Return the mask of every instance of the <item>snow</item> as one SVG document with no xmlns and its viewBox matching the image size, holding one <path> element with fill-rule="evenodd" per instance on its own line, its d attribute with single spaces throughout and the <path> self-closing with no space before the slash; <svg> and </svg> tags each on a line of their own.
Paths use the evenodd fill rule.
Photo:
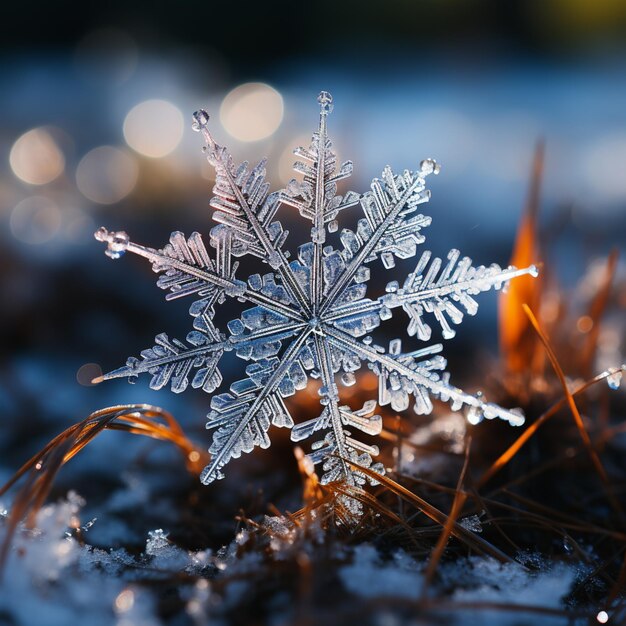
<svg viewBox="0 0 626 626">
<path fill-rule="evenodd" d="M 186 614 L 193 624 L 228 624 L 230 616 L 255 597 L 256 587 L 264 585 L 274 563 L 280 568 L 303 562 L 304 557 L 313 569 L 329 566 L 328 555 L 332 555 L 339 593 L 350 607 L 352 597 L 362 602 L 381 600 L 372 614 L 375 623 L 400 619 L 404 607 L 420 608 L 440 623 L 455 625 L 511 626 L 526 623 L 548 626 L 565 623 L 559 612 L 571 608 L 568 597 L 575 584 L 584 580 L 589 588 L 593 566 L 546 560 L 539 552 L 519 552 L 516 562 L 502 564 L 490 558 L 478 556 L 445 558 L 439 563 L 435 579 L 425 589 L 424 574 L 427 560 L 399 547 L 389 552 L 368 541 L 349 546 L 317 528 L 313 519 L 310 528 L 278 516 L 268 516 L 250 530 L 240 529 L 229 543 L 214 554 L 211 550 L 187 551 L 174 544 L 164 529 L 148 531 L 142 554 L 132 555 L 124 549 L 102 549 L 80 543 L 72 533 L 83 522 L 80 518 L 84 501 L 73 492 L 67 498 L 40 510 L 34 530 L 21 525 L 14 540 L 0 590 L 0 613 L 16 626 L 66 626 L 89 615 L 89 623 L 98 626 L 159 626 L 170 623 L 159 610 L 160 588 L 145 583 L 167 581 L 175 585 Z M 293 600 L 287 588 L 279 588 L 267 596 L 268 623 L 280 623 L 294 612 Z M 523 607 L 553 610 L 558 614 L 523 611 Z M 467 525 L 479 524 L 476 517 L 464 518 Z M 89 538 L 88 528 L 82 535 Z"/>
<path fill-rule="evenodd" d="M 383 561 L 379 552 L 372 544 L 363 544 L 354 549 L 352 563 L 340 569 L 340 578 L 347 591 L 362 598 L 391 597 L 405 598 L 411 600 L 418 600 L 422 591 L 423 580 L 422 571 L 422 566 L 401 550 L 395 553 L 389 561 Z"/>
</svg>

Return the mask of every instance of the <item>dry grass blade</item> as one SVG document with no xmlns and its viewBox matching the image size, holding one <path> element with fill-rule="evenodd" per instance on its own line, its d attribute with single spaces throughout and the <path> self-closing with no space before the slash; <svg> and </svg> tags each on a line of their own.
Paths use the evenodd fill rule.
<svg viewBox="0 0 626 626">
<path fill-rule="evenodd" d="M 496 500 L 492 497 L 481 496 L 478 492 L 463 490 L 464 498 L 474 500 L 476 504 L 480 506 L 480 510 L 487 510 L 488 506 L 499 508 L 512 512 L 519 516 L 531 516 L 536 519 L 558 523 L 561 527 L 582 532 L 610 537 L 621 542 L 626 541 L 626 534 L 575 519 L 565 514 L 525 498 L 511 491 L 505 487 L 499 487 L 497 493 L 504 494 L 508 497 L 522 501 L 530 507 L 537 508 L 549 514 L 549 517 L 542 517 L 506 503 Z M 457 490 L 421 479 L 405 476 L 409 479 L 424 485 L 431 489 L 435 489 L 448 494 L 454 494 Z M 570 454 L 562 457 L 558 462 L 571 458 Z M 488 520 L 492 525 L 497 526 L 493 519 Z"/>
<path fill-rule="evenodd" d="M 160 408 L 149 405 L 121 405 L 100 410 L 62 432 L 23 465 L 5 485 L 0 488 L 0 497 L 26 475 L 25 483 L 17 493 L 7 521 L 7 532 L 0 550 L 0 574 L 5 563 L 11 541 L 20 521 L 27 517 L 32 523 L 37 512 L 44 503 L 59 470 L 99 434 L 105 430 L 120 430 L 174 443 L 183 454 L 188 468 L 191 472 L 199 473 L 207 459 L 185 435 L 181 427 L 172 415 Z"/>
<path fill-rule="evenodd" d="M 478 487 L 482 486 L 487 482 L 506 465 L 508 464 L 519 451 L 531 438 L 543 424 L 555 415 L 567 405 L 567 398 L 562 398 L 551 407 L 526 429 L 505 452 L 500 455 L 478 481 Z M 610 374 L 609 372 L 603 372 L 592 379 L 584 383 L 577 389 L 570 393 L 574 397 L 582 393 L 592 386 L 601 381 L 606 379 Z"/>
<path fill-rule="evenodd" d="M 618 257 L 618 251 L 615 249 L 609 254 L 603 276 L 595 296 L 592 301 L 589 309 L 588 316 L 591 321 L 591 329 L 588 334 L 586 342 L 582 349 L 580 359 L 582 375 L 586 377 L 590 376 L 597 347 L 598 339 L 601 326 L 600 321 L 608 302 L 617 265 Z"/>
<path fill-rule="evenodd" d="M 548 355 L 550 361 L 563 389 L 565 395 L 565 399 L 569 407 L 581 437 L 588 451 L 596 470 L 604 483 L 608 483 L 608 477 L 604 468 L 598 456 L 593 448 L 593 445 L 585 427 L 583 421 L 572 394 L 569 388 L 563 371 L 551 345 L 547 337 L 541 328 L 535 316 L 530 308 L 527 304 L 523 304 L 522 307 L 543 344 Z"/>
<path fill-rule="evenodd" d="M 299 526 L 308 518 L 313 510 L 320 511 L 325 509 L 328 505 L 332 505 L 334 500 L 334 495 L 329 491 L 323 493 L 322 497 L 308 504 L 292 513 L 285 513 L 284 515 L 290 519 L 295 524 Z M 276 510 L 273 515 L 282 516 L 283 512 Z"/>
<path fill-rule="evenodd" d="M 538 335 L 546 350 L 546 352 L 564 391 L 566 401 L 569 407 L 582 440 L 596 470 L 605 488 L 608 499 L 612 506 L 618 514 L 622 515 L 621 507 L 619 503 L 610 491 L 610 482 L 607 474 L 587 432 L 573 396 L 567 384 L 564 373 L 560 365 L 552 347 L 548 339 L 542 330 L 536 318 L 528 305 L 524 304 L 523 308 L 531 323 Z"/>
<path fill-rule="evenodd" d="M 381 475 L 366 467 L 361 466 L 346 459 L 348 463 L 364 474 L 374 479 L 407 502 L 414 506 L 436 523 L 445 527 L 449 517 L 435 507 L 387 476 Z M 472 549 L 482 554 L 486 554 L 502 562 L 512 562 L 511 558 L 494 546 L 457 523 L 452 524 L 451 534 Z"/>
<path fill-rule="evenodd" d="M 423 590 L 424 596 L 433 577 L 446 545 L 452 532 L 455 523 L 464 505 L 468 495 L 463 490 L 463 486 L 469 462 L 469 455 L 471 444 L 471 436 L 468 436 L 465 445 L 465 457 L 461 472 L 458 480 L 456 490 L 449 516 L 444 526 L 441 534 L 433 550 L 425 572 L 425 578 Z"/>
<path fill-rule="evenodd" d="M 339 494 L 354 499 L 367 506 L 378 513 L 390 519 L 397 524 L 401 525 L 410 537 L 414 537 L 414 531 L 407 523 L 389 508 L 379 501 L 371 494 L 360 488 L 349 485 L 345 483 L 337 482 L 333 483 L 329 483 L 326 487 L 331 490 L 334 494 Z"/>
</svg>

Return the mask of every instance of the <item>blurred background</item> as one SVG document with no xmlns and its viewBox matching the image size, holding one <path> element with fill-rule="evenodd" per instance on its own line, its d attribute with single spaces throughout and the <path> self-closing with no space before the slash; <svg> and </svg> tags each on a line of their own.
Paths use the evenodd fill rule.
<svg viewBox="0 0 626 626">
<path fill-rule="evenodd" d="M 427 247 L 440 256 L 454 246 L 480 263 L 507 263 L 526 196 L 534 147 L 541 138 L 547 143 L 540 219 L 549 242 L 549 259 L 565 282 L 573 285 L 589 266 L 625 241 L 626 171 L 626 4 L 620 0 L 436 1 L 399 0 L 298 3 L 123 2 L 85 3 L 67 1 L 4 4 L 0 41 L 0 337 L 0 482 L 55 433 L 99 408 L 119 403 L 150 402 L 169 408 L 190 432 L 202 434 L 209 401 L 201 391 L 188 391 L 183 397 L 149 391 L 147 378 L 132 387 L 122 380 L 91 387 L 91 378 L 123 364 L 127 356 L 149 346 L 158 331 L 183 338 L 190 327 L 186 301 L 166 305 L 148 263 L 132 257 L 113 263 L 92 236 L 98 226 L 126 230 L 134 240 L 156 248 L 165 244 L 172 230 L 209 232 L 209 205 L 212 171 L 202 157 L 200 139 L 191 129 L 191 112 L 201 107 L 209 111 L 216 140 L 229 146 L 237 161 L 269 157 L 269 177 L 276 189 L 291 179 L 292 148 L 307 142 L 317 123 L 317 94 L 322 88 L 333 93 L 335 106 L 328 128 L 340 159 L 353 159 L 356 168 L 348 188 L 362 192 L 387 163 L 397 170 L 416 167 L 423 158 L 434 157 L 443 165 L 441 175 L 433 181 Z M 488 293 L 481 298 L 481 314 L 469 320 L 448 349 L 456 379 L 464 379 L 463 358 L 480 350 L 497 351 L 496 297 Z M 123 465 L 133 444 L 106 436 L 96 443 L 107 455 L 86 454 L 77 462 Z M 298 240 L 298 215 L 284 217 Z M 381 269 L 378 283 L 390 280 Z"/>
</svg>

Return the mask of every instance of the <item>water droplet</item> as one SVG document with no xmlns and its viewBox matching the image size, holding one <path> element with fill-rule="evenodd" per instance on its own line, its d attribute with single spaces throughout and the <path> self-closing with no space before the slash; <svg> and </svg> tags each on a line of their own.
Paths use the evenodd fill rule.
<svg viewBox="0 0 626 626">
<path fill-rule="evenodd" d="M 421 162 L 420 167 L 421 173 L 424 175 L 433 174 L 437 175 L 440 171 L 440 165 L 433 159 L 426 159 Z"/>
<path fill-rule="evenodd" d="M 470 406 L 466 413 L 466 419 L 470 424 L 475 425 L 481 422 L 483 417 L 482 412 L 480 408 L 476 406 Z"/>
<path fill-rule="evenodd" d="M 98 241 L 102 242 L 107 241 L 108 235 L 108 231 L 105 227 L 101 227 L 96 230 L 94 234 L 94 238 Z"/>
<path fill-rule="evenodd" d="M 129 242 L 129 238 L 126 232 L 122 231 L 120 231 L 113 233 L 106 233 L 105 239 L 108 243 L 108 247 L 105 253 L 108 256 L 113 259 L 118 259 L 125 253 Z M 96 234 L 98 237 L 99 231 Z"/>
<path fill-rule="evenodd" d="M 606 379 L 608 385 L 612 390 L 616 390 L 620 387 L 623 376 L 623 371 L 619 368 L 609 368 L 607 371 L 609 374 Z"/>
<path fill-rule="evenodd" d="M 192 129 L 197 132 L 198 132 L 208 124 L 210 117 L 208 113 L 205 110 L 201 109 L 193 113 L 193 119 L 194 121 L 192 125 Z"/>
<path fill-rule="evenodd" d="M 321 113 L 325 115 L 331 113 L 333 109 L 333 103 L 332 105 L 333 100 L 332 96 L 329 92 L 325 91 L 321 91 L 319 95 L 317 100 L 320 105 L 320 109 Z"/>
<path fill-rule="evenodd" d="M 356 378 L 354 374 L 350 372 L 345 372 L 347 373 L 342 374 L 341 379 L 343 385 L 347 387 L 349 387 L 355 384 L 356 382 Z"/>
</svg>

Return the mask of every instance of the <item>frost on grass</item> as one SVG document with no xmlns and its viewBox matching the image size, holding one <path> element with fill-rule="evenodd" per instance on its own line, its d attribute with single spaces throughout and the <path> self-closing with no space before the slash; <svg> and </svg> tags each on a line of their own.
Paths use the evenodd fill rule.
<svg viewBox="0 0 626 626">
<path fill-rule="evenodd" d="M 139 374 L 149 373 L 153 390 L 168 386 L 177 394 L 190 386 L 212 394 L 207 426 L 212 431 L 211 460 L 201 476 L 205 484 L 221 478 L 227 462 L 258 447 L 269 448 L 269 426 L 290 428 L 293 442 L 311 440 L 309 459 L 322 466 L 322 483 L 341 479 L 355 486 L 372 480 L 359 469 L 359 465 L 383 473 L 383 464 L 374 461 L 379 449 L 358 435 L 377 436 L 383 425 L 374 400 L 353 408 L 341 401 L 340 387 L 356 384 L 355 374 L 365 363 L 379 378 L 378 403 L 403 412 L 412 403 L 416 414 L 430 414 L 434 397 L 449 403 L 454 411 L 464 408 L 471 423 L 498 417 L 516 426 L 524 422 L 521 412 L 486 402 L 482 396 L 469 394 L 451 384 L 441 344 L 431 342 L 433 322 L 440 327 L 444 340 L 453 337 L 465 314 L 477 313 L 477 293 L 502 287 L 515 276 L 537 273 L 536 267 L 475 266 L 455 248 L 442 259 L 421 248 L 431 219 L 419 210 L 431 197 L 426 185 L 427 177 L 439 173 L 439 165 L 431 159 L 423 160 L 417 169 L 395 173 L 387 166 L 366 192 L 338 194 L 338 183 L 352 175 L 352 162 L 338 164 L 326 129 L 333 102 L 327 91 L 319 94 L 319 124 L 308 147 L 296 148 L 294 170 L 301 175 L 281 190 L 270 193 L 264 159 L 252 168 L 245 162 L 237 166 L 228 150 L 216 142 L 209 130 L 209 116 L 204 110 L 194 113 L 194 128 L 205 140 L 204 152 L 216 175 L 211 202 L 213 225 L 206 240 L 197 231 L 188 236 L 176 231 L 161 250 L 131 242 L 126 232 L 96 231 L 96 238 L 107 244 L 107 255 L 116 259 L 128 251 L 146 258 L 159 275 L 158 286 L 167 292 L 166 300 L 190 297 L 193 329 L 183 341 L 160 333 L 152 346 L 102 378 L 128 377 L 133 382 Z M 319 416 L 296 424 L 284 400 L 306 387 L 310 378 L 319 381 Z M 418 258 L 413 271 L 401 281 L 391 280 L 380 298 L 368 298 L 366 286 L 372 272 L 391 271 L 397 259 Z M 303 221 L 310 223 L 310 238 L 292 258 L 286 247 L 288 233 L 276 216 L 279 209 L 297 211 Z M 406 349 L 400 336 L 385 346 L 376 343 L 370 333 L 398 313 L 404 313 L 407 335 L 423 345 Z M 231 351 L 248 363 L 245 378 L 231 383 L 228 391 L 215 393 L 224 381 L 218 365 L 224 353 Z M 242 302 L 242 313 L 221 330 L 215 323 L 215 312 L 229 298 Z M 349 211 L 360 213 L 356 229 L 342 228 L 332 246 L 328 234 L 338 232 L 340 219 Z M 238 257 L 256 258 L 260 272 L 246 277 L 238 275 Z"/>
</svg>

